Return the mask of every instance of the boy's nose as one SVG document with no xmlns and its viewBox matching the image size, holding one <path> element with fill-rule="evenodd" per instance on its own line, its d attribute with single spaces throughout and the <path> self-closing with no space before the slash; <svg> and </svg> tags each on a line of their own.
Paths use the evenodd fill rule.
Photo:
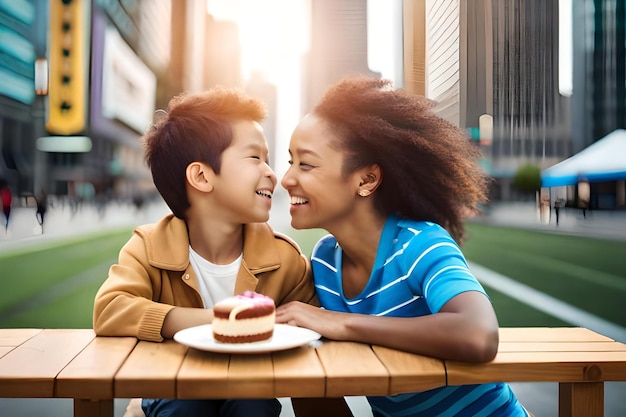
<svg viewBox="0 0 626 417">
<path fill-rule="evenodd" d="M 270 164 L 266 164 L 266 168 L 267 167 L 265 175 L 271 179 L 273 184 L 276 185 L 278 181 L 277 177 L 275 173 L 269 165 Z"/>
</svg>

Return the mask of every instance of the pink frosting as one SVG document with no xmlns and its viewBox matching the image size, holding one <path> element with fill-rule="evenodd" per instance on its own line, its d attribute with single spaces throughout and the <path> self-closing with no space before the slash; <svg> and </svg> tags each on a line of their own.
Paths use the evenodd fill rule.
<svg viewBox="0 0 626 417">
<path fill-rule="evenodd" d="M 262 294 L 257 293 L 253 291 L 245 291 L 244 293 L 236 296 L 237 299 L 251 301 L 256 304 L 274 305 L 274 300 L 271 298 Z"/>
</svg>

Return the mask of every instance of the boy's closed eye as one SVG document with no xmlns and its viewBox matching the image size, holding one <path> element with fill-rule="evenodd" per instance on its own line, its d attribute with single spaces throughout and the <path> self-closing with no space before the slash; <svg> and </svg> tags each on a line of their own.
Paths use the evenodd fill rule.
<svg viewBox="0 0 626 417">
<path fill-rule="evenodd" d="M 253 159 L 258 160 L 267 164 L 270 165 L 269 157 L 264 157 L 260 155 L 252 155 L 248 156 L 249 159 Z"/>
</svg>

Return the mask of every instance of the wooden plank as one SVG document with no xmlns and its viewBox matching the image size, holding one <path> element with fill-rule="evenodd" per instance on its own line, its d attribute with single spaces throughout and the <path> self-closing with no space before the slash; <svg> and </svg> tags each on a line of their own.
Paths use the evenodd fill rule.
<svg viewBox="0 0 626 417">
<path fill-rule="evenodd" d="M 626 351 L 616 352 L 530 352 L 498 353 L 497 357 L 491 362 L 483 364 L 464 363 L 455 361 L 446 361 L 446 367 L 448 378 L 448 384 L 453 385 L 502 381 L 531 382 L 582 382 L 591 380 L 626 381 Z"/>
<path fill-rule="evenodd" d="M 114 399 L 113 382 L 115 375 L 134 348 L 137 343 L 137 339 L 133 337 L 96 337 L 77 357 L 73 359 L 63 371 L 57 376 L 55 393 L 55 397 L 90 399 Z"/>
<path fill-rule="evenodd" d="M 287 396 L 314 396 L 323 397 L 325 392 L 325 374 L 314 349 L 309 346 L 270 354 L 250 355 L 240 354 L 226 355 L 189 349 L 178 373 L 177 382 L 177 394 L 179 398 L 251 398 L 251 395 L 268 398 Z"/>
<path fill-rule="evenodd" d="M 496 363 L 482 364 L 474 364 L 446 361 L 447 376 L 449 385 L 455 385 L 476 384 L 496 382 L 543 382 L 580 381 L 584 370 L 584 366 L 579 364 L 570 364 L 550 365 L 545 363 L 540 366 L 536 363 L 530 364 L 519 363 L 519 364 L 501 364 Z"/>
<path fill-rule="evenodd" d="M 230 398 L 274 398 L 273 367 L 272 358 L 270 354 L 251 354 L 249 355 L 233 354 L 230 358 L 228 378 L 226 384 Z"/>
<path fill-rule="evenodd" d="M 389 394 L 393 395 L 401 393 L 423 391 L 436 388 L 441 387 L 446 385 L 446 374 L 444 362 L 442 360 L 420 355 L 413 354 L 379 346 L 372 346 L 373 350 L 390 374 L 390 383 Z"/>
<path fill-rule="evenodd" d="M 598 352 L 621 351 L 626 351 L 626 344 L 614 342 L 506 342 L 500 343 L 499 352 L 586 352 Z"/>
<path fill-rule="evenodd" d="M 598 352 L 580 351 L 551 351 L 537 352 L 533 351 L 525 352 L 499 352 L 492 363 L 500 363 L 517 364 L 515 363 L 527 364 L 538 363 L 536 364 L 567 363 L 592 363 L 596 362 L 603 363 L 613 363 L 617 366 L 626 362 L 626 351 L 602 351 Z"/>
<path fill-rule="evenodd" d="M 54 396 L 54 382 L 56 377 L 66 365 L 92 341 L 95 335 L 92 329 L 52 329 L 38 332 L 34 337 L 30 338 L 0 359 L 0 397 L 33 398 L 49 398 Z"/>
<path fill-rule="evenodd" d="M 4 356 L 16 347 L 23 343 L 42 331 L 42 329 L 34 329 L 26 328 L 24 329 L 0 329 L 0 357 Z"/>
<path fill-rule="evenodd" d="M 161 342 L 154 342 L 140 341 L 117 373 L 114 380 L 114 398 L 133 398 L 137 397 L 156 398 L 176 398 L 176 376 L 187 351 L 187 347 L 172 340 L 168 340 Z"/>
<path fill-rule="evenodd" d="M 324 369 L 318 357 L 315 349 L 309 346 L 298 348 L 280 352 L 273 353 L 274 381 L 275 397 L 325 397 L 326 381 Z"/>
<path fill-rule="evenodd" d="M 559 386 L 559 417 L 604 417 L 604 387 L 603 383 L 561 383 Z"/>
<path fill-rule="evenodd" d="M 612 341 L 613 339 L 585 328 L 561 328 L 539 327 L 530 327 L 526 328 L 499 328 L 500 342 L 569 342 L 567 341 L 577 342 Z"/>
<path fill-rule="evenodd" d="M 18 346 L 36 335 L 42 331 L 42 329 L 32 329 L 28 328 L 26 329 L 0 329 L 0 347 L 14 347 Z"/>
<path fill-rule="evenodd" d="M 386 395 L 390 393 L 389 384 L 390 376 L 385 367 L 374 353 L 369 345 L 349 342 L 326 341 L 316 348 L 316 349 L 327 376 L 326 387 L 326 397 L 334 397 L 360 395 Z"/>
<path fill-rule="evenodd" d="M 229 355 L 201 351 L 196 349 L 188 349 L 177 376 L 177 396 L 182 399 L 207 398 L 228 398 L 229 394 L 225 381 L 228 376 L 228 370 L 230 358 Z"/>
<path fill-rule="evenodd" d="M 113 399 L 107 400 L 101 400 L 97 401 L 80 399 L 76 399 L 74 402 L 74 417 L 114 417 L 114 404 Z"/>
</svg>

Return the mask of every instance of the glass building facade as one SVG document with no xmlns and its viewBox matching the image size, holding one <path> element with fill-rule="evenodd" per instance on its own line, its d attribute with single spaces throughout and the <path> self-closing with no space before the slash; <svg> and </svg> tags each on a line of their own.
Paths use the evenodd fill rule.
<svg viewBox="0 0 626 417">
<path fill-rule="evenodd" d="M 570 138 L 570 98 L 560 94 L 558 72 L 559 64 L 558 23 L 559 13 L 557 1 L 532 0 L 476 0 L 460 3 L 461 46 L 460 50 L 461 64 L 461 126 L 471 130 L 479 128 L 481 116 L 491 116 L 492 127 L 488 138 L 481 137 L 481 145 L 486 157 L 485 166 L 496 181 L 492 190 L 492 200 L 508 200 L 519 198 L 511 184 L 516 171 L 526 163 L 545 168 L 559 162 L 571 155 Z"/>
<path fill-rule="evenodd" d="M 573 151 L 577 152 L 616 129 L 626 128 L 626 2 L 622 0 L 577 0 L 573 2 L 573 61 L 572 130 L 572 139 Z"/>
</svg>

